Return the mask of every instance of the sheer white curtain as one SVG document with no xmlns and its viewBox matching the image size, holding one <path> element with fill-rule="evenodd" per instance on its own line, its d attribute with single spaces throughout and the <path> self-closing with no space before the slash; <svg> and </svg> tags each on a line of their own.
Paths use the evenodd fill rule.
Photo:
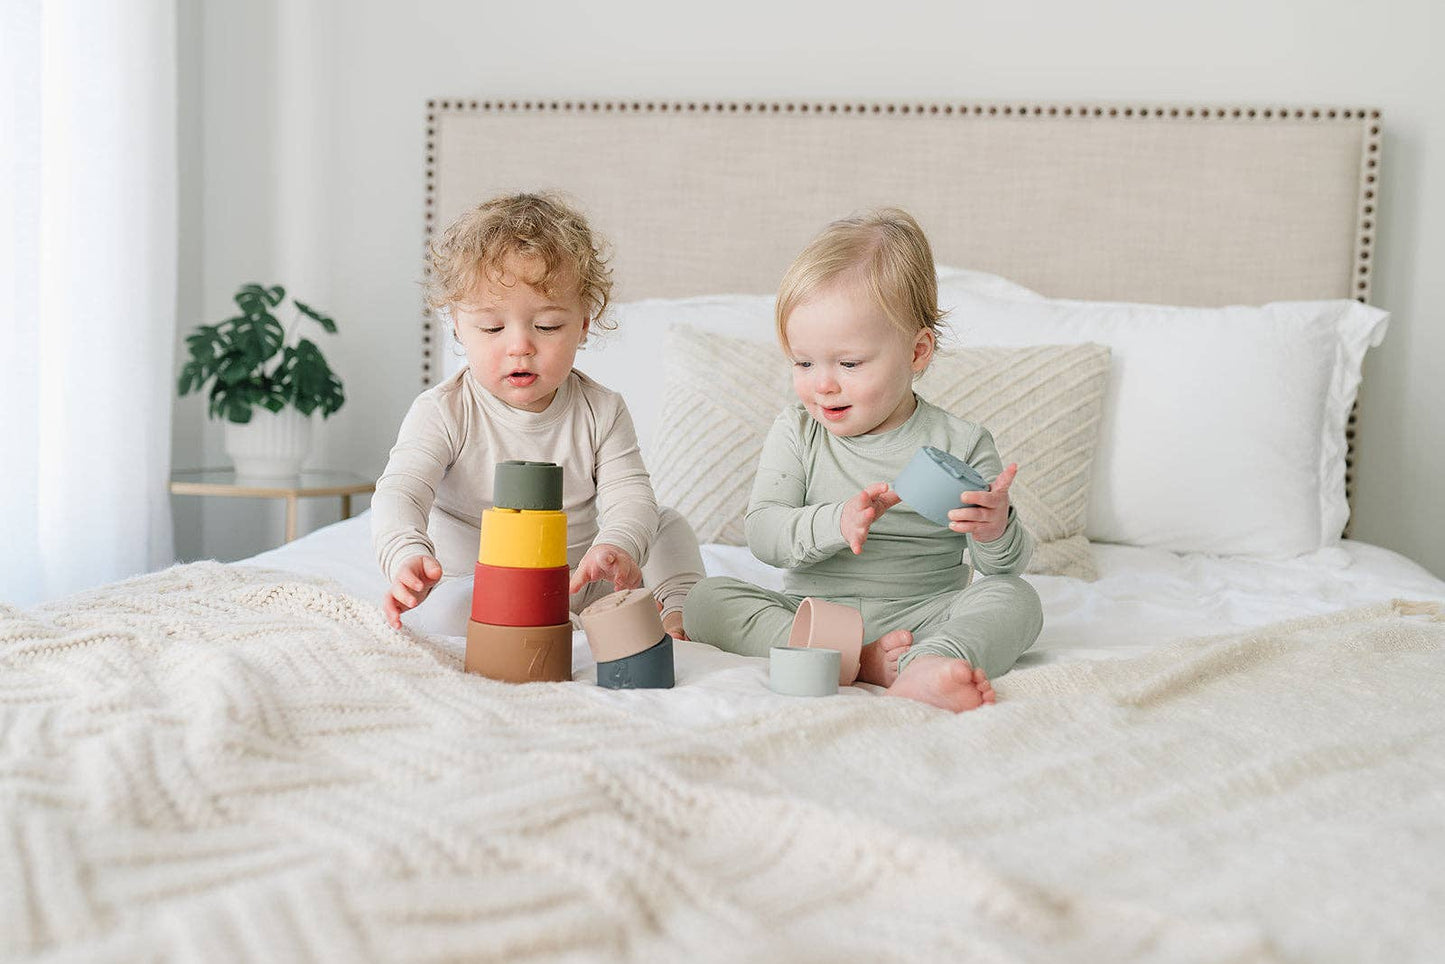
<svg viewBox="0 0 1445 964">
<path fill-rule="evenodd" d="M 168 494 L 177 261 L 176 0 L 5 0 L 0 5 L 0 277 L 0 414 L 0 603 L 25 604 L 166 565 L 173 559 Z"/>
</svg>

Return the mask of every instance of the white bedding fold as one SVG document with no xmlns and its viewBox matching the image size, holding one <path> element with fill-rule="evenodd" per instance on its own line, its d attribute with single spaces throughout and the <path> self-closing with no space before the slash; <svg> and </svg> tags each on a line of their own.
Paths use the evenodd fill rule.
<svg viewBox="0 0 1445 964">
<path fill-rule="evenodd" d="M 1039 590 L 1045 613 L 1044 632 L 1019 665 L 1027 666 L 1067 659 L 1093 659 L 1142 654 L 1167 639 L 1224 632 L 1401 597 L 1445 600 L 1445 584 L 1402 556 L 1369 544 L 1346 541 L 1341 546 L 1290 560 L 1277 561 L 1176 554 L 1165 550 L 1098 544 L 1092 546 L 1100 577 L 1094 582 L 1045 575 L 1025 577 Z M 247 561 L 297 572 L 328 576 L 361 598 L 380 600 L 386 588 L 370 554 L 366 515 L 325 528 L 286 546 Z M 421 607 L 403 618 L 416 631 L 442 636 L 464 637 L 471 596 L 471 579 L 447 579 Z M 746 548 L 708 544 L 702 548 L 709 575 L 732 575 L 772 588 L 781 587 L 781 571 L 757 561 Z"/>
</svg>

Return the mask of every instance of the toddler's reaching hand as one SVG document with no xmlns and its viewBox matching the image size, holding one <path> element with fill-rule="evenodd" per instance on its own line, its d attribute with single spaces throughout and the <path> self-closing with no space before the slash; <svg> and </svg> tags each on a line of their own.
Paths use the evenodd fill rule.
<svg viewBox="0 0 1445 964">
<path fill-rule="evenodd" d="M 642 582 L 642 574 L 637 564 L 627 552 L 614 545 L 597 543 L 592 546 L 580 561 L 572 576 L 568 592 L 574 594 L 586 585 L 598 579 L 608 579 L 617 590 L 638 588 Z"/>
<path fill-rule="evenodd" d="M 991 542 L 1001 537 L 1008 524 L 1010 502 L 1008 492 L 1018 470 L 1017 463 L 1010 463 L 991 484 L 987 492 L 965 492 L 960 499 L 973 507 L 956 509 L 948 511 L 949 527 L 952 531 L 971 533 L 977 542 Z"/>
<path fill-rule="evenodd" d="M 675 640 L 688 640 L 683 624 L 683 614 L 677 610 L 665 615 L 662 619 L 664 630 Z"/>
<path fill-rule="evenodd" d="M 883 513 L 900 502 L 902 498 L 885 482 L 871 484 L 845 503 L 840 524 L 841 533 L 855 554 L 860 554 L 871 526 Z"/>
<path fill-rule="evenodd" d="M 404 612 L 420 604 L 442 577 L 442 567 L 434 557 L 427 555 L 417 555 L 403 562 L 382 606 L 384 614 L 392 628 L 401 629 L 400 615 Z"/>
</svg>

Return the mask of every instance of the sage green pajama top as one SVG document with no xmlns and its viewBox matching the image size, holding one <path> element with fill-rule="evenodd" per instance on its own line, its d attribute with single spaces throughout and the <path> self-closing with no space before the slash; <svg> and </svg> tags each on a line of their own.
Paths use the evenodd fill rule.
<svg viewBox="0 0 1445 964">
<path fill-rule="evenodd" d="M 809 416 L 801 403 L 792 403 L 775 421 L 764 445 L 747 512 L 745 529 L 750 549 L 759 560 L 786 570 L 781 594 L 726 577 L 705 578 L 693 588 L 685 604 L 685 628 L 690 638 L 746 655 L 766 656 L 773 645 L 785 645 L 794 613 L 803 598 L 811 596 L 855 606 L 863 612 L 866 641 L 900 627 L 914 632 L 914 643 L 900 665 L 925 652 L 966 659 L 992 676 L 1005 672 L 1036 639 L 1043 625 L 1038 594 L 1020 576 L 1030 557 L 1034 543 L 1011 506 L 1008 526 L 999 538 L 986 544 L 928 521 L 902 502 L 873 523 L 861 554 L 854 555 L 841 533 L 842 506 L 869 484 L 892 481 L 921 446 L 932 445 L 966 460 L 990 482 L 1003 470 L 1001 460 L 989 431 L 919 398 L 914 412 L 904 424 L 884 434 L 837 437 Z M 988 578 L 970 582 L 973 571 Z"/>
</svg>

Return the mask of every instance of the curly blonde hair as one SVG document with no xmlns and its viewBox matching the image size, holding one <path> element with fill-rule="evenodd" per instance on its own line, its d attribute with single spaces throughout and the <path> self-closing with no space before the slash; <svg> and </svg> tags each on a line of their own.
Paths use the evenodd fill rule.
<svg viewBox="0 0 1445 964">
<path fill-rule="evenodd" d="M 927 328 L 938 336 L 945 313 L 938 308 L 937 276 L 930 245 L 919 223 L 900 208 L 882 208 L 832 222 L 804 248 L 787 270 L 780 285 L 775 310 L 776 333 L 783 348 L 788 351 L 786 324 L 791 311 L 821 288 L 843 276 L 861 283 L 892 324 L 908 336 Z"/>
<path fill-rule="evenodd" d="M 580 298 L 589 318 L 596 324 L 609 304 L 613 280 L 600 239 L 596 237 L 585 217 L 557 195 L 522 193 L 495 197 L 458 216 L 428 248 L 430 270 L 426 285 L 426 302 L 434 310 L 465 303 L 483 279 L 500 277 L 507 259 L 513 255 L 540 261 L 541 274 L 521 280 L 552 297 L 560 280 L 576 279 Z"/>
</svg>

